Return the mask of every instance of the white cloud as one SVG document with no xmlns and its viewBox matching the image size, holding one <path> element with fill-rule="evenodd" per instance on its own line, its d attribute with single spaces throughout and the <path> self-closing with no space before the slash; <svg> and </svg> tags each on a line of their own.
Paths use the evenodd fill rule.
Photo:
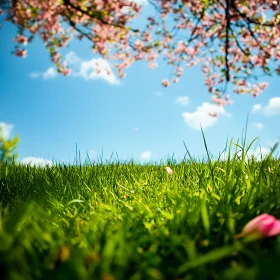
<svg viewBox="0 0 280 280">
<path fill-rule="evenodd" d="M 80 63 L 81 61 L 81 59 L 77 56 L 75 52 L 71 51 L 72 52 L 67 53 L 65 57 L 66 62 L 70 65 Z"/>
<path fill-rule="evenodd" d="M 73 76 L 78 76 L 83 78 L 87 81 L 95 79 L 102 79 L 112 84 L 119 84 L 120 82 L 114 74 L 110 65 L 105 59 L 99 58 L 97 59 L 92 59 L 88 61 L 82 61 L 80 64 L 80 70 L 75 73 L 73 73 Z"/>
<path fill-rule="evenodd" d="M 4 139 L 8 138 L 13 127 L 13 125 L 12 124 L 8 124 L 3 122 L 0 122 L 0 137 L 1 135 Z"/>
<path fill-rule="evenodd" d="M 271 150 L 271 149 L 263 147 L 258 147 L 257 149 L 253 151 L 251 150 L 248 151 L 246 159 L 247 161 L 250 158 L 254 157 L 255 159 L 259 161 L 260 160 L 264 159 L 266 156 L 270 154 Z"/>
<path fill-rule="evenodd" d="M 20 162 L 21 164 L 33 166 L 42 167 L 48 166 L 52 166 L 52 161 L 50 160 L 45 159 L 41 158 L 33 157 L 27 157 L 23 158 Z"/>
<path fill-rule="evenodd" d="M 141 160 L 142 159 L 145 160 L 149 160 L 151 157 L 151 152 L 150 151 L 146 151 L 144 152 L 140 155 Z"/>
<path fill-rule="evenodd" d="M 69 52 L 65 57 L 66 60 L 72 70 L 72 74 L 71 75 L 75 77 L 81 77 L 85 79 L 87 81 L 95 79 L 102 79 L 112 84 L 119 84 L 120 82 L 115 75 L 108 61 L 102 58 L 93 59 L 89 60 L 83 60 L 74 53 L 76 52 Z"/>
<path fill-rule="evenodd" d="M 72 51 L 65 55 L 65 60 L 70 67 L 72 71 L 70 76 L 75 77 L 81 77 L 87 81 L 95 79 L 102 79 L 109 83 L 114 84 L 120 84 L 119 80 L 114 73 L 111 66 L 108 61 L 102 58 L 96 58 L 89 60 L 84 60 L 77 56 L 75 52 Z M 48 79 L 57 77 L 58 75 L 57 71 L 53 67 L 49 67 L 45 72 L 32 72 L 30 75 L 31 78 L 39 78 Z"/>
<path fill-rule="evenodd" d="M 43 79 L 48 79 L 56 77 L 57 73 L 57 71 L 52 67 L 51 67 L 46 70 L 48 71 L 45 71 L 42 75 Z"/>
<path fill-rule="evenodd" d="M 255 104 L 254 106 L 253 104 L 252 111 L 254 113 L 262 109 L 262 105 L 260 104 Z"/>
<path fill-rule="evenodd" d="M 259 147 L 255 150 L 254 155 L 257 159 L 260 159 L 265 157 L 272 151 L 268 148 L 263 147 Z"/>
<path fill-rule="evenodd" d="M 182 105 L 187 105 L 189 102 L 189 98 L 186 96 L 179 96 L 175 101 L 175 103 L 178 103 Z"/>
<path fill-rule="evenodd" d="M 139 131 L 140 130 L 139 127 L 135 127 L 134 129 L 135 131 Z"/>
<path fill-rule="evenodd" d="M 269 116 L 276 115 L 280 115 L 280 97 L 275 97 L 270 99 L 268 104 L 264 109 L 263 111 L 265 115 Z"/>
<path fill-rule="evenodd" d="M 263 123 L 257 122 L 259 123 L 252 123 L 253 126 L 259 129 L 262 129 L 264 127 Z"/>
<path fill-rule="evenodd" d="M 46 80 L 47 79 L 55 78 L 57 76 L 57 72 L 54 67 L 52 67 L 48 68 L 45 72 L 32 72 L 30 75 L 30 77 L 35 79 L 36 78 L 42 78 Z"/>
<path fill-rule="evenodd" d="M 197 107 L 195 112 L 191 113 L 187 112 L 182 113 L 185 122 L 186 122 L 188 126 L 194 129 L 200 130 L 200 126 L 204 129 L 205 129 L 214 125 L 217 121 L 217 117 L 210 116 L 209 114 L 213 114 L 217 113 L 217 116 L 221 115 L 225 115 L 229 116 L 230 114 L 226 113 L 224 107 L 218 106 L 214 104 L 211 104 L 207 102 L 205 102 L 201 104 L 203 105 Z"/>
</svg>

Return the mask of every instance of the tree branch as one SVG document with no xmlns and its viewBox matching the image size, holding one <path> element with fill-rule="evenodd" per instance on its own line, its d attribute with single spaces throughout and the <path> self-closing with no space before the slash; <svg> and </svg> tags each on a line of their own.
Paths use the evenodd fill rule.
<svg viewBox="0 0 280 280">
<path fill-rule="evenodd" d="M 75 10 L 80 12 L 85 15 L 86 15 L 95 20 L 97 20 L 104 24 L 114 26 L 116 27 L 126 29 L 125 24 L 121 24 L 114 22 L 110 23 L 101 18 L 97 18 L 87 11 L 82 10 L 79 6 L 75 6 L 72 2 L 71 4 L 71 0 L 64 0 L 65 5 L 68 5 Z M 138 29 L 134 29 L 130 28 L 130 30 L 136 33 L 140 31 Z"/>
<path fill-rule="evenodd" d="M 271 23 L 263 22 L 258 21 L 249 17 L 244 13 L 243 13 L 236 7 L 235 0 L 232 0 L 231 3 L 231 7 L 245 20 L 249 23 L 252 23 L 258 25 L 271 27 L 275 27 L 275 24 Z M 276 24 L 279 26 L 280 26 L 280 23 Z"/>
<path fill-rule="evenodd" d="M 226 13 L 226 32 L 225 49 L 225 58 L 226 70 L 225 68 L 226 74 L 226 81 L 229 82 L 230 80 L 230 74 L 228 58 L 229 54 L 228 52 L 229 48 L 229 33 L 231 28 L 230 25 L 230 10 L 231 0 L 226 0 L 225 15 Z"/>
</svg>

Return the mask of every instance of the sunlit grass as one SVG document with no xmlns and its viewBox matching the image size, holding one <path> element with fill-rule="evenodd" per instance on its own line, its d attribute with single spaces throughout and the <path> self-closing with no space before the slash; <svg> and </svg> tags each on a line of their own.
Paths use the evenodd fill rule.
<svg viewBox="0 0 280 280">
<path fill-rule="evenodd" d="M 187 150 L 185 160 L 177 163 L 172 159 L 167 163 L 142 165 L 132 162 L 123 163 L 117 162 L 102 164 L 97 162 L 82 166 L 71 166 L 59 165 L 51 167 L 41 168 L 11 164 L 0 164 L 0 279 L 188 279 L 275 279 L 279 276 L 280 248 L 280 237 L 275 237 L 262 240 L 251 241 L 234 238 L 249 220 L 264 212 L 280 217 L 280 160 L 269 155 L 259 162 L 253 158 L 247 159 L 245 146 L 231 145 L 218 160 L 212 160 L 208 152 L 208 160 L 193 160 Z M 165 171 L 166 164 L 174 171 L 172 176 Z"/>
</svg>

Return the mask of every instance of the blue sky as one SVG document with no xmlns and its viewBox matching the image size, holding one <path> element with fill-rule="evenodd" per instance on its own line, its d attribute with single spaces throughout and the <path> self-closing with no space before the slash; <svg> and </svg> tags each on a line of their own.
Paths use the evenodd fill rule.
<svg viewBox="0 0 280 280">
<path fill-rule="evenodd" d="M 205 153 L 201 131 L 196 127 L 202 122 L 210 152 L 215 155 L 224 148 L 228 138 L 240 139 L 249 112 L 248 133 L 248 140 L 259 137 L 258 147 L 269 148 L 279 139 L 280 106 L 279 77 L 270 77 L 263 79 L 269 82 L 269 88 L 257 98 L 250 96 L 238 96 L 229 92 L 233 100 L 233 104 L 224 108 L 218 119 L 209 117 L 203 110 L 211 110 L 213 105 L 210 101 L 211 96 L 206 88 L 199 68 L 192 68 L 186 71 L 178 84 L 173 84 L 167 88 L 162 88 L 161 79 L 168 78 L 172 69 L 160 61 L 158 68 L 152 70 L 148 68 L 146 62 L 137 62 L 127 70 L 127 75 L 122 81 L 112 75 L 109 81 L 107 74 L 96 77 L 90 69 L 98 58 L 92 52 L 87 42 L 72 41 L 64 53 L 72 63 L 73 75 L 65 77 L 53 71 L 49 55 L 39 38 L 27 47 L 29 55 L 24 59 L 15 57 L 11 52 L 14 48 L 13 38 L 17 35 L 16 29 L 5 22 L 0 32 L 1 45 L 0 50 L 0 123 L 7 136 L 20 135 L 18 150 L 21 160 L 32 157 L 73 164 L 77 145 L 84 160 L 87 151 L 92 159 L 101 158 L 108 159 L 113 152 L 120 160 L 134 159 L 138 161 L 157 161 L 173 154 L 175 158 L 183 158 L 185 154 L 184 141 L 192 154 L 197 157 L 203 157 Z M 98 61 L 102 65 L 107 61 Z M 253 151 L 257 148 L 255 144 Z"/>
</svg>

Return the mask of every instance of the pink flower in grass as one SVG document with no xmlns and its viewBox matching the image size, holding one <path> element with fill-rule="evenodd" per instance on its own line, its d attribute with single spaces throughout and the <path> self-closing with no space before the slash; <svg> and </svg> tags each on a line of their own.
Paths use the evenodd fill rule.
<svg viewBox="0 0 280 280">
<path fill-rule="evenodd" d="M 275 217 L 265 213 L 258 216 L 247 223 L 244 227 L 241 233 L 236 236 L 237 238 L 246 236 L 250 236 L 254 235 L 254 236 L 263 238 L 264 237 L 269 237 L 274 236 L 280 234 L 280 220 L 277 220 Z"/>
<path fill-rule="evenodd" d="M 169 175 L 173 175 L 173 170 L 169 167 L 167 165 L 166 170 Z"/>
</svg>

